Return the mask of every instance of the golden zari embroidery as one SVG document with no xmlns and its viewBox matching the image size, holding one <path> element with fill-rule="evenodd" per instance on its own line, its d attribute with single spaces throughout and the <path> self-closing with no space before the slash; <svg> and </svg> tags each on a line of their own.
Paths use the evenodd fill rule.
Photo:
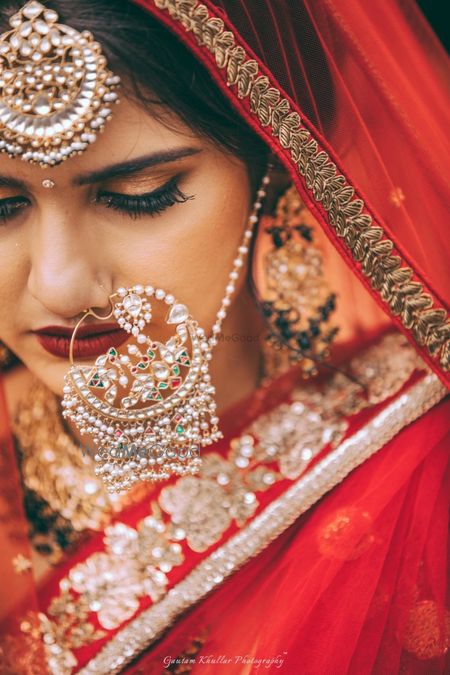
<svg viewBox="0 0 450 675">
<path fill-rule="evenodd" d="M 393 242 L 387 238 L 382 228 L 374 225 L 371 216 L 364 212 L 364 202 L 355 196 L 354 189 L 338 171 L 335 164 L 303 125 L 299 114 L 291 109 L 291 105 L 271 83 L 268 77 L 259 73 L 258 62 L 248 57 L 232 32 L 226 29 L 222 19 L 210 16 L 208 8 L 195 0 L 153 0 L 157 8 L 165 10 L 189 32 L 193 33 L 198 44 L 205 47 L 214 57 L 218 67 L 226 70 L 227 86 L 235 86 L 240 99 L 248 98 L 251 109 L 263 127 L 271 127 L 271 134 L 278 138 L 282 147 L 288 149 L 311 195 L 327 212 L 329 221 L 339 238 L 343 240 L 363 273 L 394 316 L 398 316 L 404 327 L 409 330 L 418 344 L 426 346 L 431 358 L 438 360 L 444 370 L 450 370 L 450 322 L 446 310 L 435 306 L 432 296 L 424 291 L 422 284 L 414 279 L 413 270 L 407 266 L 395 250 Z"/>
<path fill-rule="evenodd" d="M 151 513 L 133 527 L 119 521 L 105 529 L 104 548 L 73 567 L 60 584 L 61 594 L 50 603 L 46 618 L 49 635 L 61 634 L 64 624 L 81 610 L 87 644 L 94 640 L 93 626 L 87 622 L 86 612 L 93 612 L 102 629 L 113 630 L 135 615 L 143 598 L 151 598 L 155 613 L 171 594 L 168 574 L 185 560 L 188 550 L 203 552 L 219 541 L 233 522 L 245 532 L 249 530 L 248 522 L 259 507 L 259 494 L 281 480 L 298 478 L 317 454 L 327 446 L 343 448 L 347 442 L 353 449 L 354 461 L 359 461 L 359 445 L 353 446 L 352 437 L 341 443 L 349 425 L 345 418 L 397 392 L 416 369 L 422 370 L 425 366 L 401 334 L 387 336 L 350 362 L 348 371 L 359 378 L 359 385 L 337 372 L 326 384 L 303 383 L 291 393 L 291 400 L 262 415 L 246 428 L 243 434 L 231 441 L 226 457 L 214 452 L 207 453 L 199 476 L 181 477 L 172 485 L 165 487 L 150 504 Z M 64 630 L 63 650 L 68 653 L 68 660 L 74 659 L 73 649 L 80 645 L 80 635 L 75 633 L 76 645 L 71 640 L 70 631 Z M 375 440 L 377 450 L 385 442 L 381 427 Z M 355 435 L 362 437 L 362 449 L 367 435 L 372 444 L 373 437 L 364 430 Z M 213 576 L 217 584 L 227 576 L 221 571 Z M 335 465 L 332 476 L 346 476 Z M 300 500 L 308 508 L 317 498 L 312 499 Z M 256 520 L 269 513 L 276 499 Z M 326 466 L 328 456 L 317 465 Z M 235 569 L 232 556 L 229 569 Z M 58 674 L 72 671 L 54 670 Z M 339 454 L 334 461 L 340 465 Z M 400 428 L 406 423 L 400 418 Z M 312 469 L 303 480 L 307 481 Z M 215 552 L 209 558 L 215 560 Z"/>
</svg>

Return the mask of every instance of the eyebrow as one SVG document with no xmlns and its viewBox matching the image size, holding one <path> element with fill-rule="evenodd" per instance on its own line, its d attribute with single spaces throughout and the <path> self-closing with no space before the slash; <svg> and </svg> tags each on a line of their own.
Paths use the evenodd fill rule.
<svg viewBox="0 0 450 675">
<path fill-rule="evenodd" d="M 5 175 L 0 177 L 0 187 L 11 188 L 17 189 L 23 191 L 27 191 L 28 189 L 26 183 L 20 180 Z"/>
<path fill-rule="evenodd" d="M 171 162 L 200 153 L 202 149 L 193 147 L 182 147 L 153 153 L 127 161 L 116 164 L 78 176 L 73 183 L 80 186 L 108 180 L 114 178 L 139 172 L 144 169 Z"/>
</svg>

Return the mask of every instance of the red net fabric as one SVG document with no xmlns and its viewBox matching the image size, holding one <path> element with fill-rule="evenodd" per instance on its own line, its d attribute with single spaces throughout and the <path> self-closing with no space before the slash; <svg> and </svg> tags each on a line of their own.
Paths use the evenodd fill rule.
<svg viewBox="0 0 450 675">
<path fill-rule="evenodd" d="M 447 315 L 450 287 L 447 263 L 449 248 L 446 226 L 448 195 L 448 60 L 446 54 L 412 0 L 385 3 L 380 0 L 362 5 L 358 0 L 291 1 L 287 0 L 250 2 L 239 0 L 197 3 L 192 0 L 136 0 L 171 28 L 193 50 L 237 109 L 266 140 L 283 161 L 307 203 L 338 250 L 381 307 L 389 314 L 443 379 L 448 379 L 450 330 Z M 302 128 L 312 142 L 299 149 L 303 139 L 297 135 L 296 150 L 279 129 L 283 122 L 288 136 L 295 125 L 292 112 L 300 114 Z M 358 207 L 352 202 L 359 197 L 364 201 L 363 212 L 373 219 L 351 222 Z M 252 87 L 251 81 L 266 75 L 272 88 Z"/>
</svg>

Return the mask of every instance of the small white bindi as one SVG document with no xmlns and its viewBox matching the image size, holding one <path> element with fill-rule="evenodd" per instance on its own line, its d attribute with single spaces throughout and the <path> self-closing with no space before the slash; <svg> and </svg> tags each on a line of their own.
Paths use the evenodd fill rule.
<svg viewBox="0 0 450 675">
<path fill-rule="evenodd" d="M 42 185 L 44 188 L 51 189 L 55 186 L 55 182 L 53 180 L 49 179 L 45 179 L 42 181 Z"/>
</svg>

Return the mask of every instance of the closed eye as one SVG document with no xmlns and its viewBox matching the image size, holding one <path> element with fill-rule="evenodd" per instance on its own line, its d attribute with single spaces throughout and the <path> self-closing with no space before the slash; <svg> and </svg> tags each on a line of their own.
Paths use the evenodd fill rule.
<svg viewBox="0 0 450 675">
<path fill-rule="evenodd" d="M 135 219 L 147 215 L 156 216 L 177 203 L 183 203 L 194 198 L 194 195 L 186 195 L 178 186 L 179 176 L 173 177 L 163 185 L 155 190 L 139 195 L 130 195 L 102 190 L 98 192 L 96 199 L 96 203 L 105 205 L 107 208 L 111 208 L 130 216 Z"/>
</svg>

